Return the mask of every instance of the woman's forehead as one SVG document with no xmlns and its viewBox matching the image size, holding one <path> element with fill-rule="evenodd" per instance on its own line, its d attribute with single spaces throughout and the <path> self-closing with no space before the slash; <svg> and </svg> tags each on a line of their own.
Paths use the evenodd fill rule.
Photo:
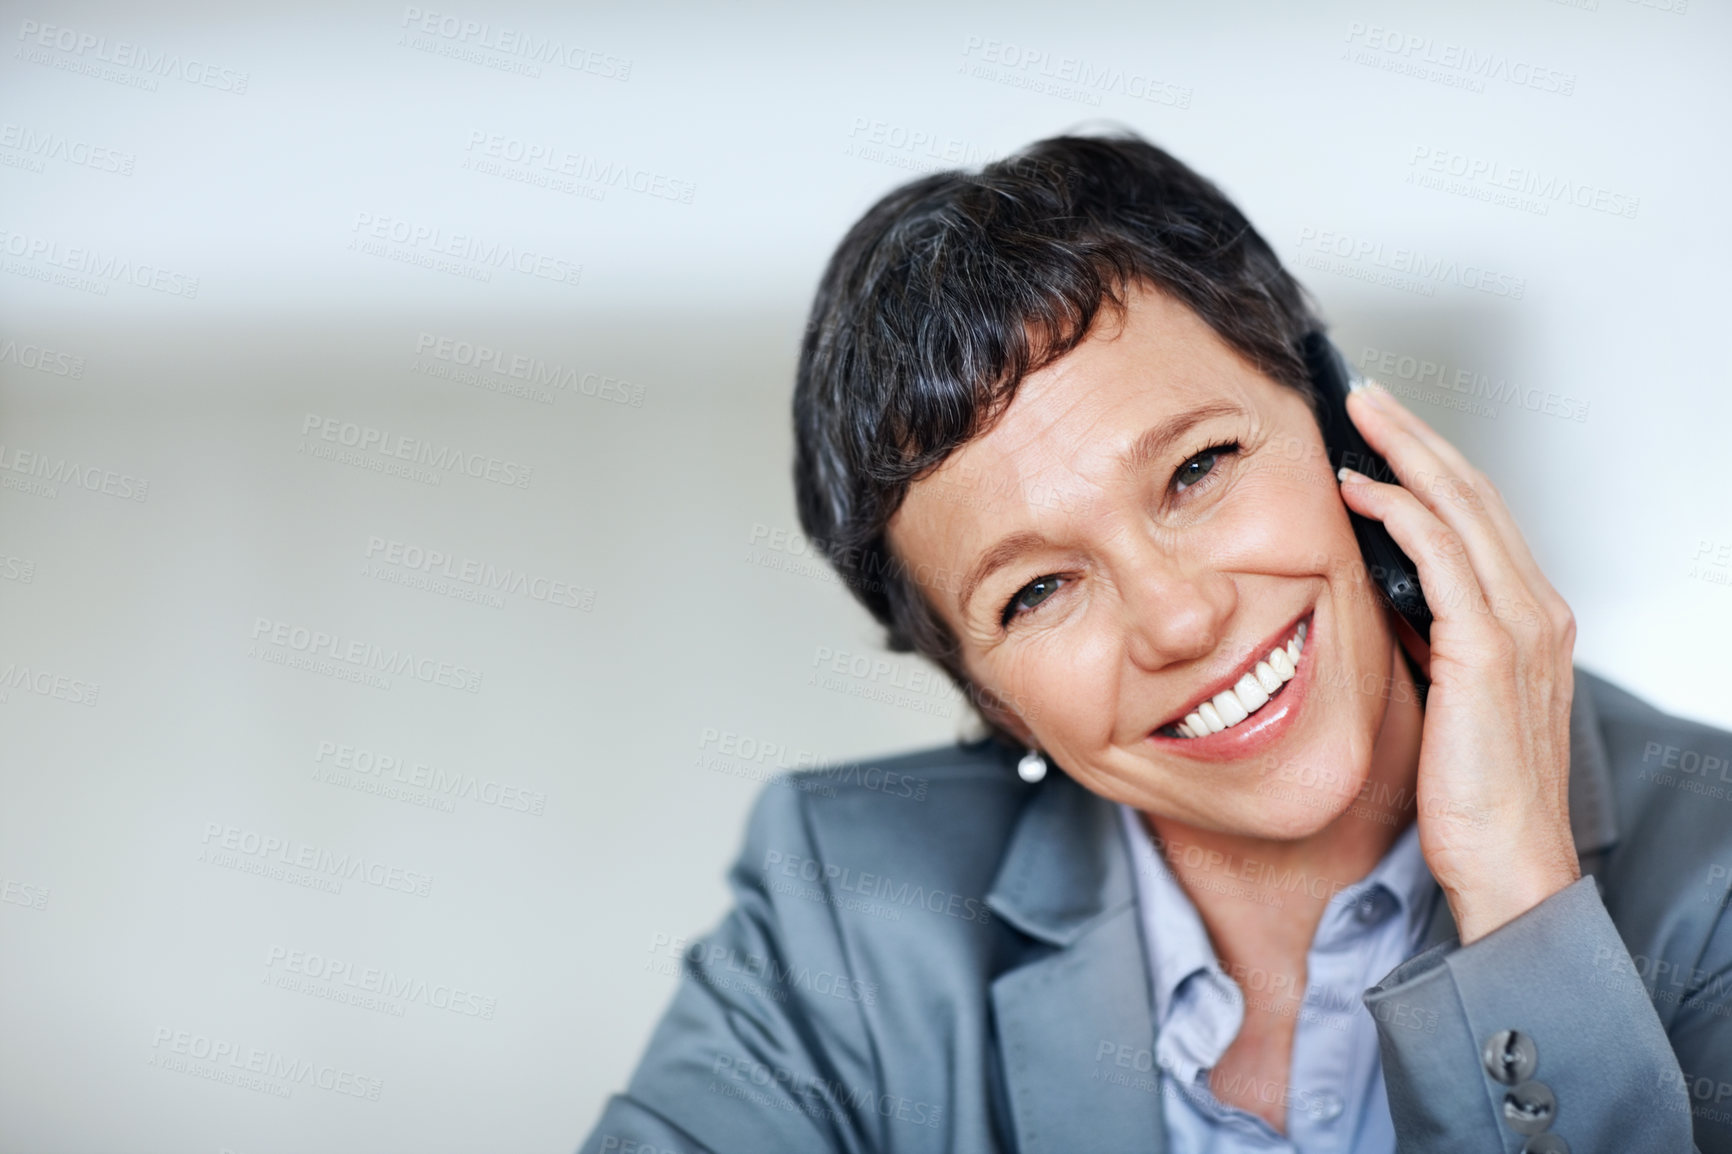
<svg viewBox="0 0 1732 1154">
<path fill-rule="evenodd" d="M 935 470 L 910 487 L 903 509 L 933 500 L 969 507 L 969 499 L 1023 484 L 1094 475 L 1119 463 L 1134 464 L 1198 423 L 1253 408 L 1264 380 L 1194 314 L 1163 294 L 1146 292 L 1129 300 L 1123 322 L 1089 338 L 1065 356 L 1024 378 L 1010 403 L 987 428 L 957 449 Z"/>
</svg>

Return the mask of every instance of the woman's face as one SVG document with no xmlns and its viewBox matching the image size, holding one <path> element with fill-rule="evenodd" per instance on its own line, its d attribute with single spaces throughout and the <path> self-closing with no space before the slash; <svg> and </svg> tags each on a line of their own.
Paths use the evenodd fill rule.
<svg viewBox="0 0 1732 1154">
<path fill-rule="evenodd" d="M 912 487 L 890 528 L 891 546 L 915 574 L 942 574 L 922 590 L 960 640 L 963 665 L 977 684 L 1008 705 L 1008 723 L 1096 794 L 1208 830 L 1286 840 L 1315 833 L 1348 809 L 1366 779 L 1397 655 L 1389 623 L 1371 588 L 1314 419 L 1302 396 L 1252 369 L 1198 317 L 1164 293 L 1132 289 L 1122 319 L 1106 311 L 1091 336 L 1059 361 L 1025 378 L 1003 417 Z M 1274 657 L 1304 626 L 1303 648 L 1294 666 Z M 1170 727 L 1188 717 L 1208 735 L 1186 738 Z"/>
</svg>

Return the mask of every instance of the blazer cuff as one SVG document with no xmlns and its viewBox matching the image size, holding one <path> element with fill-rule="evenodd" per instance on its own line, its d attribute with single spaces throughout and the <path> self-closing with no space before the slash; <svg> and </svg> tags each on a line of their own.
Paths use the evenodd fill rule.
<svg viewBox="0 0 1732 1154">
<path fill-rule="evenodd" d="M 1689 1097 L 1672 1047 L 1590 875 L 1586 876 L 1469 946 L 1448 940 L 1403 963 L 1363 995 L 1378 1030 L 1388 1101 L 1402 1153 L 1500 1150 L 1515 1154 L 1540 1133 L 1555 1135 L 1575 1154 L 1603 1151 L 1691 1151 Z M 1529 1150 L 1563 1149 L 1540 1138 Z"/>
</svg>

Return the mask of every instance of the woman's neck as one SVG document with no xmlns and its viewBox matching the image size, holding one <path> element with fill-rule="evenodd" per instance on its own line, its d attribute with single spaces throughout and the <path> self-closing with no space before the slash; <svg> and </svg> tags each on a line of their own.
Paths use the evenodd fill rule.
<svg viewBox="0 0 1732 1154">
<path fill-rule="evenodd" d="M 1423 712 L 1408 668 L 1392 641 L 1390 695 L 1373 749 L 1366 786 L 1341 814 L 1313 835 L 1293 840 L 1266 839 L 1207 830 L 1148 813 L 1142 815 L 1175 876 L 1195 904 L 1222 961 L 1230 966 L 1295 962 L 1300 970 L 1330 897 L 1367 876 L 1385 856 L 1416 814 L 1415 790 Z"/>
</svg>

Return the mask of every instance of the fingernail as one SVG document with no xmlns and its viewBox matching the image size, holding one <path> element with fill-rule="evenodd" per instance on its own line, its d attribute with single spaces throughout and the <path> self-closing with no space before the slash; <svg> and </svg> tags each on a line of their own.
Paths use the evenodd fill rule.
<svg viewBox="0 0 1732 1154">
<path fill-rule="evenodd" d="M 1343 484 L 1364 482 L 1369 479 L 1366 476 L 1350 468 L 1343 466 L 1337 470 L 1338 481 Z"/>
</svg>

